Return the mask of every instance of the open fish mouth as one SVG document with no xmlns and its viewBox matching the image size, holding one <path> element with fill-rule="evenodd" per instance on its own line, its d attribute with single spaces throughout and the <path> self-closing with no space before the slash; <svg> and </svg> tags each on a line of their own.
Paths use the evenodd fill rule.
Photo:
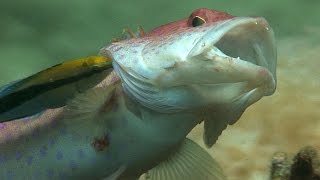
<svg viewBox="0 0 320 180">
<path fill-rule="evenodd" d="M 273 31 L 265 19 L 263 18 L 240 17 L 221 22 L 206 32 L 195 44 L 189 53 L 187 58 L 198 57 L 203 60 L 212 60 L 212 67 L 216 72 L 215 81 L 209 81 L 212 79 L 208 77 L 208 84 L 234 83 L 248 81 L 252 87 L 264 86 L 264 95 L 269 95 L 273 94 L 276 88 L 276 62 L 277 64 L 276 49 L 274 35 Z"/>
</svg>

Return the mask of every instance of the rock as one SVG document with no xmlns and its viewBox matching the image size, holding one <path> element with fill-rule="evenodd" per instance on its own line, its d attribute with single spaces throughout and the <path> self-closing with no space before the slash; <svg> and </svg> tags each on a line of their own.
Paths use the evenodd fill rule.
<svg viewBox="0 0 320 180">
<path fill-rule="evenodd" d="M 270 176 L 270 180 L 320 180 L 320 160 L 316 149 L 310 146 L 306 146 L 299 151 L 292 159 L 288 157 L 287 153 L 283 152 L 278 152 L 273 155 L 271 162 Z"/>
</svg>

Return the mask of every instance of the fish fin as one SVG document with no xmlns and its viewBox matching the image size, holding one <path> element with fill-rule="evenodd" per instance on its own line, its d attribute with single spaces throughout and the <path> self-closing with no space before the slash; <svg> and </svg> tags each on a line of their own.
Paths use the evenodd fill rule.
<svg viewBox="0 0 320 180">
<path fill-rule="evenodd" d="M 240 117 L 241 115 L 244 111 L 242 108 L 238 110 L 240 111 L 232 111 L 234 110 L 228 111 L 221 111 L 213 112 L 213 115 L 209 116 L 211 117 L 204 120 L 204 133 L 203 138 L 205 145 L 209 148 L 213 146 L 217 140 L 218 138 L 222 133 L 224 129 L 226 129 L 229 124 L 231 125 L 235 123 Z"/>
<path fill-rule="evenodd" d="M 77 94 L 73 99 L 68 102 L 65 108 L 64 123 L 72 123 L 72 126 L 81 125 L 85 127 L 86 125 L 91 124 L 93 120 L 99 119 L 99 115 L 103 114 L 111 110 L 113 104 L 112 98 L 114 95 L 115 89 L 115 85 L 108 85 L 110 86 L 93 88 L 86 91 L 87 92 Z M 105 122 L 103 121 L 97 121 L 100 122 Z M 77 128 L 79 127 L 74 127 Z"/>
<path fill-rule="evenodd" d="M 138 29 L 139 37 L 143 37 L 147 34 L 146 33 L 143 28 L 142 26 L 138 26 Z"/>
<path fill-rule="evenodd" d="M 226 178 L 223 173 L 222 169 L 217 162 L 213 159 L 209 153 L 197 144 L 191 140 L 186 138 L 176 152 L 170 156 L 167 160 L 162 162 L 157 166 L 150 170 L 146 174 L 146 179 L 153 180 L 181 180 L 192 179 L 197 180 L 195 179 L 204 180 L 225 180 Z"/>
<path fill-rule="evenodd" d="M 126 169 L 126 166 L 120 166 L 118 169 L 109 176 L 103 179 L 104 180 L 117 180 L 120 176 Z"/>
<path fill-rule="evenodd" d="M 205 119 L 204 122 L 204 132 L 203 139 L 206 146 L 206 147 L 210 148 L 216 142 L 218 138 L 222 133 L 223 130 L 227 127 L 228 123 L 229 122 L 224 120 L 226 119 L 222 118 L 219 118 L 215 119 Z"/>
<path fill-rule="evenodd" d="M 212 112 L 211 111 L 209 116 L 204 120 L 204 134 L 203 138 L 206 146 L 209 148 L 216 142 L 218 138 L 221 134 L 223 130 L 227 128 L 227 125 L 232 125 L 238 121 L 243 113 L 248 106 L 247 104 L 248 96 L 250 95 L 245 95 L 247 96 L 244 96 L 239 100 L 223 107 L 223 109 L 214 109 L 216 110 Z"/>
<path fill-rule="evenodd" d="M 251 105 L 262 97 L 260 96 L 259 96 L 260 98 L 256 99 L 257 98 L 256 93 L 256 89 L 255 89 L 249 92 L 245 95 L 241 97 L 238 101 L 234 102 L 230 108 L 229 112 L 232 112 L 233 114 L 234 115 L 230 118 L 229 119 L 229 124 L 232 125 L 238 121 L 236 120 L 239 120 L 244 111 Z M 256 100 L 253 100 L 254 99 Z"/>
</svg>

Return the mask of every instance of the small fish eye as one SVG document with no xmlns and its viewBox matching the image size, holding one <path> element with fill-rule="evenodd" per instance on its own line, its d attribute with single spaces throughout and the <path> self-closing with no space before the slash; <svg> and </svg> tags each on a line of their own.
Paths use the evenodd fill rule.
<svg viewBox="0 0 320 180">
<path fill-rule="evenodd" d="M 207 22 L 202 18 L 198 16 L 195 16 L 192 21 L 192 26 L 195 27 L 200 26 L 205 23 Z"/>
</svg>

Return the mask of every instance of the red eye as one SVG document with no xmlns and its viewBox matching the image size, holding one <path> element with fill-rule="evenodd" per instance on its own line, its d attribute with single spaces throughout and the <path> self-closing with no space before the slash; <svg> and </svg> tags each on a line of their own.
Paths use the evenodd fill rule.
<svg viewBox="0 0 320 180">
<path fill-rule="evenodd" d="M 198 16 L 195 16 L 192 20 L 192 21 L 191 25 L 194 27 L 200 26 L 205 23 L 207 22 L 202 18 Z"/>
</svg>

